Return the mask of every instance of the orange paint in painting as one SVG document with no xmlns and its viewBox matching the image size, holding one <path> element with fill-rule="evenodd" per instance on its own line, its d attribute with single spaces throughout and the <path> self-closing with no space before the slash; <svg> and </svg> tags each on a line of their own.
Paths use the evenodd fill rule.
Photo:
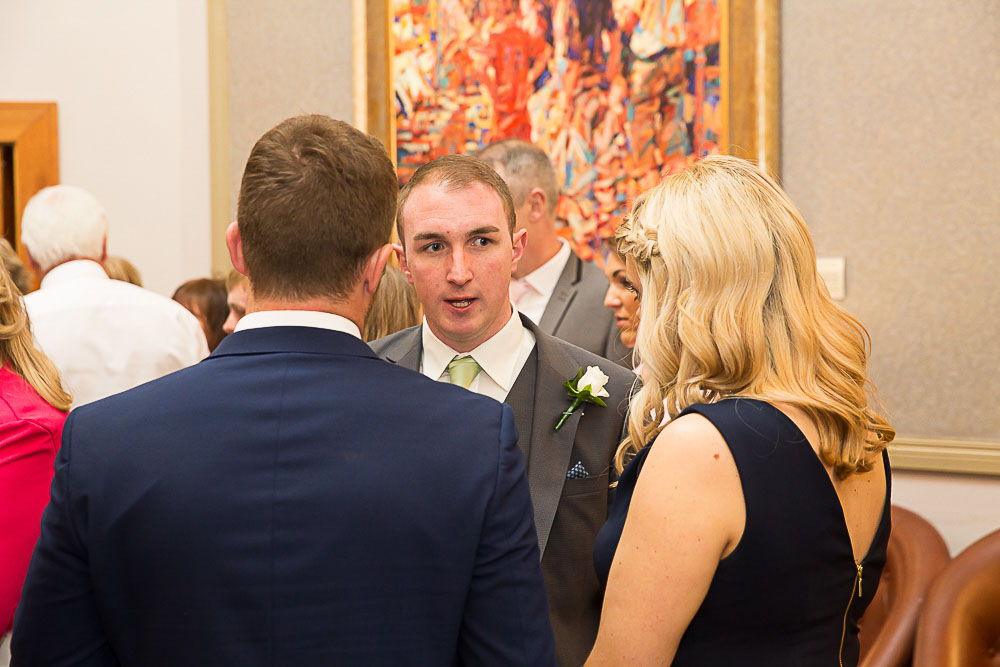
<svg viewBox="0 0 1000 667">
<path fill-rule="evenodd" d="M 721 134 L 719 49 L 721 0 L 431 0 L 393 0 L 393 27 L 396 49 L 393 63 L 399 175 L 403 183 L 418 166 L 443 154 L 470 152 L 497 139 L 513 136 L 531 140 L 547 151 L 560 177 L 563 195 L 556 211 L 581 255 L 587 256 L 600 238 L 611 234 L 637 194 L 705 154 L 717 151 Z"/>
</svg>

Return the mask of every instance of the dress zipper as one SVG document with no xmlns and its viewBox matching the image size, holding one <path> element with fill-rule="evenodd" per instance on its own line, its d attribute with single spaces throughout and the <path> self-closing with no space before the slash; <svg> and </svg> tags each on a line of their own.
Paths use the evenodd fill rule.
<svg viewBox="0 0 1000 667">
<path fill-rule="evenodd" d="M 863 565 L 856 564 L 857 570 L 849 601 L 845 610 L 843 620 L 842 632 L 838 654 L 839 667 L 843 667 L 842 656 L 843 648 L 846 635 L 846 628 L 847 618 L 854 599 L 854 591 L 857 590 L 858 598 L 862 598 L 862 581 Z"/>
</svg>

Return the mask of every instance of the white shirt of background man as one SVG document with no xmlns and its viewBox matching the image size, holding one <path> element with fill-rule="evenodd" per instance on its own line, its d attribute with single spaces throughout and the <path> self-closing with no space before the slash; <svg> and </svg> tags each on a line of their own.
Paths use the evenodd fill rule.
<svg viewBox="0 0 1000 667">
<path fill-rule="evenodd" d="M 561 246 L 560 250 L 548 261 L 529 274 L 519 279 L 515 278 L 511 279 L 510 292 L 512 301 L 519 311 L 531 319 L 534 323 L 538 324 L 553 293 L 572 251 L 569 245 L 565 240 L 559 239 Z"/>
<path fill-rule="evenodd" d="M 493 398 L 500 402 L 504 401 L 536 344 L 534 334 L 523 326 L 516 308 L 512 308 L 512 315 L 504 327 L 492 337 L 468 353 L 460 353 L 452 349 L 433 334 L 425 318 L 422 328 L 422 349 L 421 371 L 426 377 L 439 381 L 450 382 L 447 365 L 457 356 L 472 356 L 482 369 L 469 386 L 470 391 Z"/>
<path fill-rule="evenodd" d="M 196 363 L 208 355 L 207 343 L 199 320 L 178 303 L 149 290 L 121 281 L 110 279 L 98 262 L 91 260 L 74 260 L 52 268 L 42 280 L 40 289 L 25 296 L 24 302 L 37 344 L 58 368 L 64 387 L 73 394 L 73 406 L 77 407 L 126 390 Z"/>
</svg>

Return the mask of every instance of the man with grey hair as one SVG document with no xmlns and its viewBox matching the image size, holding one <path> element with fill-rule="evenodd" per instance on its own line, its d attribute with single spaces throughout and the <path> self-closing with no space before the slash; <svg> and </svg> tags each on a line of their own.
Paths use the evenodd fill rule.
<svg viewBox="0 0 1000 667">
<path fill-rule="evenodd" d="M 545 152 L 527 141 L 512 138 L 496 141 L 480 151 L 478 157 L 492 166 L 508 185 L 515 205 L 516 230 L 527 230 L 527 244 L 510 285 L 511 300 L 519 311 L 535 322 L 541 330 L 622 365 L 629 366 L 630 350 L 622 344 L 613 313 L 602 303 L 609 284 L 602 271 L 591 263 L 582 261 L 556 232 L 555 211 L 559 195 L 558 176 Z"/>
<path fill-rule="evenodd" d="M 180 305 L 170 299 L 131 284 L 110 279 L 101 264 L 107 256 L 107 218 L 104 208 L 90 193 L 73 186 L 60 185 L 42 189 L 28 203 L 22 216 L 21 241 L 27 250 L 31 266 L 41 280 L 40 289 L 24 298 L 37 342 L 58 369 L 65 385 L 73 394 L 76 407 L 131 388 L 200 361 L 209 353 L 199 321 Z"/>
</svg>

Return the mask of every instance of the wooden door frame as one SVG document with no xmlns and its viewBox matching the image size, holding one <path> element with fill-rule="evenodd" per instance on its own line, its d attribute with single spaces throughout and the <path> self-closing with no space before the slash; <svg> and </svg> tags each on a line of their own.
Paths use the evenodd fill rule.
<svg viewBox="0 0 1000 667">
<path fill-rule="evenodd" d="M 12 165 L 14 188 L 14 230 L 15 248 L 26 266 L 30 266 L 26 253 L 20 242 L 21 219 L 24 208 L 30 198 L 41 189 L 59 183 L 58 115 L 56 102 L 0 102 L 0 144 L 12 145 L 13 161 Z"/>
</svg>

